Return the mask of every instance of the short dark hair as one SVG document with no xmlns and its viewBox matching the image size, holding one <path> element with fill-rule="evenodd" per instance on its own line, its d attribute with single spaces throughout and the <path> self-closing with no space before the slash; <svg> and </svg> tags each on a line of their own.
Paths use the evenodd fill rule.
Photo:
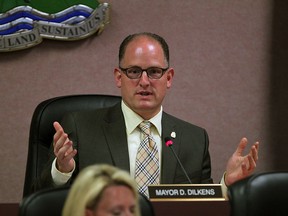
<svg viewBox="0 0 288 216">
<path fill-rule="evenodd" d="M 136 38 L 140 36 L 146 36 L 151 38 L 157 41 L 161 46 L 163 50 L 164 55 L 169 67 L 169 47 L 167 43 L 164 38 L 156 34 L 148 32 L 140 32 L 142 33 L 137 33 L 129 35 L 124 39 L 120 45 L 119 50 L 118 59 L 119 57 L 119 66 L 121 61 L 122 60 L 125 53 L 127 47 L 129 43 L 135 39 Z"/>
</svg>

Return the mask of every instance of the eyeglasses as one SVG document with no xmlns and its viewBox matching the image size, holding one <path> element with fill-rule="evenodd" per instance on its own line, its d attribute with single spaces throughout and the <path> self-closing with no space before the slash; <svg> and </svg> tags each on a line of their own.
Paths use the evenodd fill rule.
<svg viewBox="0 0 288 216">
<path fill-rule="evenodd" d="M 150 67 L 146 69 L 143 69 L 137 66 L 135 66 L 128 68 L 122 68 L 119 66 L 120 69 L 125 73 L 128 78 L 133 79 L 137 79 L 141 78 L 144 71 L 146 71 L 147 75 L 150 79 L 160 79 L 163 75 L 168 69 L 170 67 L 164 68 L 154 67 Z"/>
</svg>

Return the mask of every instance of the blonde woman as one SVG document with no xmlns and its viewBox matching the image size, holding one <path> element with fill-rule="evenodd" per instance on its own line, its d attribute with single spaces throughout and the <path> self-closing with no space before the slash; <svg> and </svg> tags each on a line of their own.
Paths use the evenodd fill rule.
<svg viewBox="0 0 288 216">
<path fill-rule="evenodd" d="M 138 201 L 138 193 L 134 181 L 127 172 L 109 165 L 93 165 L 82 170 L 75 180 L 69 193 L 63 209 L 62 216 L 140 216 L 140 209 Z"/>
</svg>

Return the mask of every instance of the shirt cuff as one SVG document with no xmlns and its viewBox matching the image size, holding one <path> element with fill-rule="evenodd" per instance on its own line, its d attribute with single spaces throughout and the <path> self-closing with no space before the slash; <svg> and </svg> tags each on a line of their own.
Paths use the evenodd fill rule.
<svg viewBox="0 0 288 216">
<path fill-rule="evenodd" d="M 222 177 L 221 182 L 220 181 L 223 197 L 226 199 L 224 200 L 228 200 L 228 194 L 227 196 L 228 189 L 226 184 L 225 183 L 225 178 L 226 172 L 225 172 Z"/>
<path fill-rule="evenodd" d="M 64 185 L 71 177 L 75 169 L 75 160 L 74 163 L 74 167 L 72 171 L 68 173 L 63 173 L 58 170 L 56 166 L 56 162 L 57 158 L 55 158 L 52 164 L 51 172 L 52 178 L 54 182 L 55 185 Z"/>
</svg>

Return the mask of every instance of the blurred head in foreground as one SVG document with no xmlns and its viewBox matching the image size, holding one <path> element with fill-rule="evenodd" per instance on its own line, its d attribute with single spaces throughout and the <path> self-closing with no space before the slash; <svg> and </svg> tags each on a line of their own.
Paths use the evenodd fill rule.
<svg viewBox="0 0 288 216">
<path fill-rule="evenodd" d="M 140 213 L 138 201 L 138 193 L 134 181 L 127 172 L 109 165 L 92 165 L 82 170 L 73 183 L 64 206 L 62 216 L 140 216 Z"/>
</svg>

